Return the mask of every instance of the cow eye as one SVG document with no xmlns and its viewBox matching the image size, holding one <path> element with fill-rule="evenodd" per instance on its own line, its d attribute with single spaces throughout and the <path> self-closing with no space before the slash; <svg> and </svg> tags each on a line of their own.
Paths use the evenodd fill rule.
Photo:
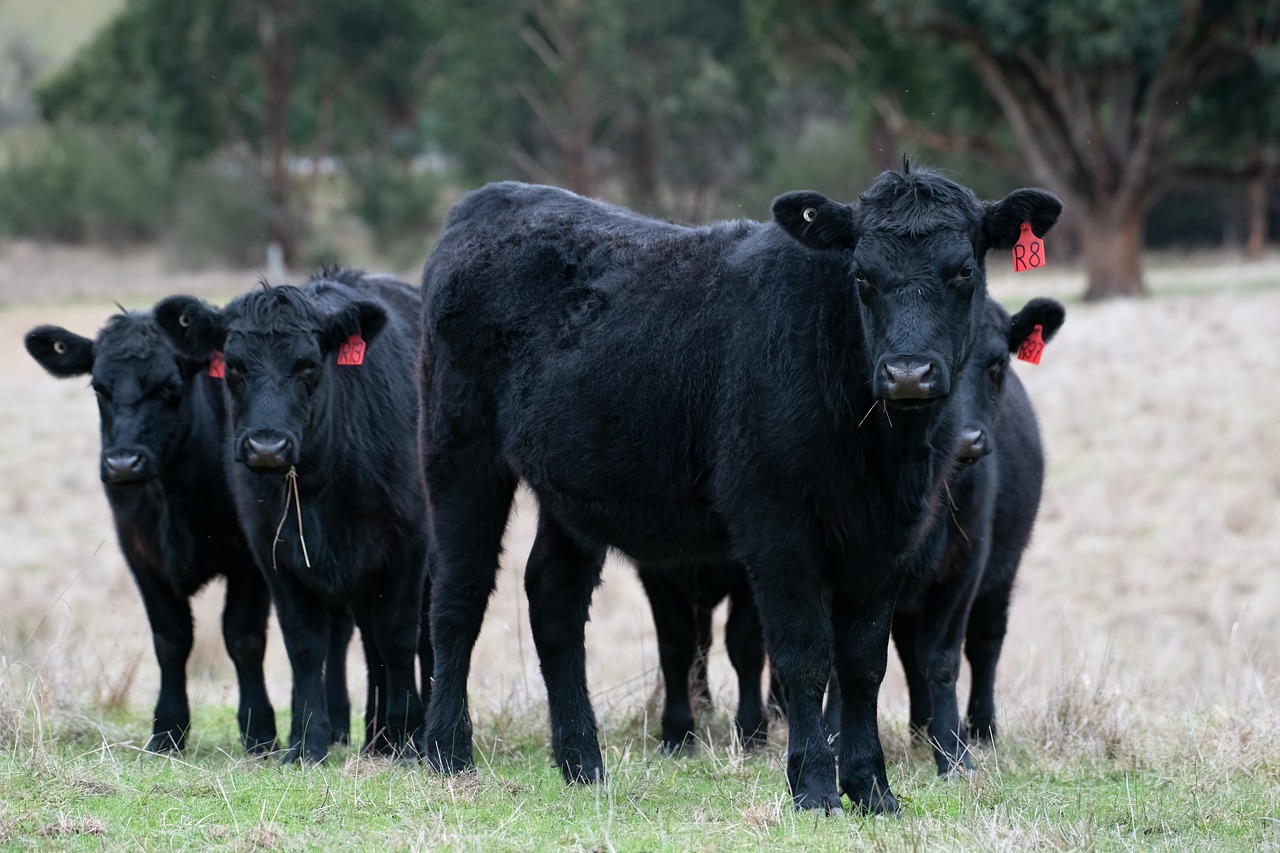
<svg viewBox="0 0 1280 853">
<path fill-rule="evenodd" d="M 961 281 L 969 281 L 972 277 L 974 271 L 972 267 L 966 264 L 960 271 L 958 275 Z"/>
<path fill-rule="evenodd" d="M 866 273 L 862 270 L 857 270 L 855 273 L 855 282 L 860 286 L 867 286 L 869 283 Z"/>
</svg>

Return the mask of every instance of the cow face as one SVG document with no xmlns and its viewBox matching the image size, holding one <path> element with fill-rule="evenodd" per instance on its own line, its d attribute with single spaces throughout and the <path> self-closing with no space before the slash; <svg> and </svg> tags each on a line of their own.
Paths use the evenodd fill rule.
<svg viewBox="0 0 1280 853">
<path fill-rule="evenodd" d="M 243 295 L 220 311 L 192 297 L 172 297 L 157 304 L 157 320 L 185 353 L 223 352 L 235 460 L 258 472 L 281 474 L 303 461 L 303 449 L 326 383 L 334 381 L 331 370 L 354 369 L 334 366 L 339 348 L 357 332 L 369 344 L 386 322 L 385 311 L 375 303 L 352 301 L 341 303 L 292 286 L 268 287 Z"/>
<path fill-rule="evenodd" d="M 1030 222 L 1036 234 L 1043 236 L 1056 221 L 1062 206 L 1054 196 L 1040 190 L 1020 189 L 1001 201 L 982 203 L 968 190 L 933 172 L 907 166 L 900 172 L 884 172 L 854 205 L 839 204 L 811 190 L 785 194 L 773 202 L 775 222 L 810 248 L 848 252 L 848 287 L 858 295 L 867 360 L 873 367 L 870 387 L 875 398 L 899 409 L 924 410 L 951 393 L 953 379 L 969 356 L 986 301 L 985 256 L 989 248 L 1010 249 L 1018 240 L 1022 222 Z"/>
<path fill-rule="evenodd" d="M 57 326 L 40 326 L 30 331 L 25 338 L 26 349 L 53 376 L 66 377 L 89 374 L 99 407 L 101 441 L 100 476 L 104 483 L 117 486 L 136 485 L 153 479 L 170 458 L 190 419 L 183 406 L 199 364 L 179 356 L 149 314 L 128 313 L 112 317 L 94 341 Z"/>
<path fill-rule="evenodd" d="M 1038 298 L 1032 300 L 1012 318 L 998 303 L 988 299 L 979 333 L 969 362 L 961 372 L 956 391 L 964 416 L 964 425 L 958 450 L 958 459 L 963 464 L 973 464 L 994 450 L 997 433 L 993 428 L 998 418 L 1000 401 L 1012 353 L 1019 350 L 1037 325 L 1041 326 L 1043 341 L 1048 342 L 1061 326 L 1065 318 L 1065 309 L 1057 300 Z"/>
</svg>

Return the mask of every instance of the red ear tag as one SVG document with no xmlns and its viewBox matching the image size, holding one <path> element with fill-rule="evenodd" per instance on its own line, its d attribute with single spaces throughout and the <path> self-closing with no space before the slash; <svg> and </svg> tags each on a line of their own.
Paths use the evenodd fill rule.
<svg viewBox="0 0 1280 853">
<path fill-rule="evenodd" d="M 217 351 L 212 354 L 209 362 L 208 375 L 213 378 L 221 379 L 225 378 L 225 364 L 222 351 Z"/>
<path fill-rule="evenodd" d="M 1021 226 L 1021 234 L 1019 239 L 1012 250 L 1014 269 L 1015 273 L 1043 267 L 1046 262 L 1043 240 L 1035 236 L 1028 223 L 1024 222 Z"/>
<path fill-rule="evenodd" d="M 340 346 L 338 355 L 337 364 L 343 366 L 362 365 L 366 347 L 366 343 L 358 330 Z"/>
<path fill-rule="evenodd" d="M 1019 359 L 1038 365 L 1041 360 L 1045 345 L 1042 335 L 1042 324 L 1036 324 L 1032 331 L 1020 346 L 1017 355 Z"/>
</svg>

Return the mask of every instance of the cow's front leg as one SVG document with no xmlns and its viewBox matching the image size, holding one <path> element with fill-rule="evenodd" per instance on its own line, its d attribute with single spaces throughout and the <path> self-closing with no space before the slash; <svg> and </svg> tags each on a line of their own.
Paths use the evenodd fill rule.
<svg viewBox="0 0 1280 853">
<path fill-rule="evenodd" d="M 787 699 L 788 742 L 787 779 L 797 808 L 820 809 L 828 813 L 843 811 L 837 788 L 834 756 L 828 742 L 822 718 L 822 700 L 831 664 L 831 624 L 823 604 L 817 558 L 811 549 L 793 544 L 782 534 L 759 532 L 758 545 L 747 554 L 747 565 L 771 661 Z"/>
<path fill-rule="evenodd" d="M 324 673 L 330 635 L 330 612 L 323 602 L 285 569 L 271 573 L 269 580 L 280 626 L 293 675 L 292 712 L 289 747 L 283 759 L 284 763 L 324 761 L 331 741 L 331 726 L 327 708 Z"/>
<path fill-rule="evenodd" d="M 868 813 L 894 813 L 899 808 L 889 787 L 877 721 L 877 698 L 886 669 L 890 629 L 897 592 L 897 584 L 886 584 L 878 589 L 860 588 L 833 592 L 832 621 L 836 668 L 842 700 L 839 745 L 840 756 L 839 771 L 841 789 L 850 799 L 855 808 Z"/>
</svg>

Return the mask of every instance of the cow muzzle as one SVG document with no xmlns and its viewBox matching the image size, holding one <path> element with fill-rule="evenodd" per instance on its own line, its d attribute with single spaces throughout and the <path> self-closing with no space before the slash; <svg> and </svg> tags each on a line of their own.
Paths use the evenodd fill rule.
<svg viewBox="0 0 1280 853">
<path fill-rule="evenodd" d="M 140 483 L 152 477 L 152 471 L 145 453 L 136 449 L 113 448 L 102 453 L 100 464 L 100 475 L 102 482 L 115 485 Z"/>
<path fill-rule="evenodd" d="M 945 369 L 932 359 L 913 356 L 895 356 L 882 359 L 876 372 L 874 392 L 878 398 L 901 405 L 905 408 L 918 408 L 923 407 L 948 394 L 950 389 Z"/>
<path fill-rule="evenodd" d="M 958 461 L 963 465 L 973 465 L 991 452 L 991 443 L 985 429 L 968 429 L 961 435 L 957 455 Z"/>
<path fill-rule="evenodd" d="M 252 469 L 262 471 L 282 471 L 297 463 L 295 444 L 289 437 L 273 433 L 253 433 L 245 436 L 240 443 L 239 452 L 240 461 Z"/>
</svg>

